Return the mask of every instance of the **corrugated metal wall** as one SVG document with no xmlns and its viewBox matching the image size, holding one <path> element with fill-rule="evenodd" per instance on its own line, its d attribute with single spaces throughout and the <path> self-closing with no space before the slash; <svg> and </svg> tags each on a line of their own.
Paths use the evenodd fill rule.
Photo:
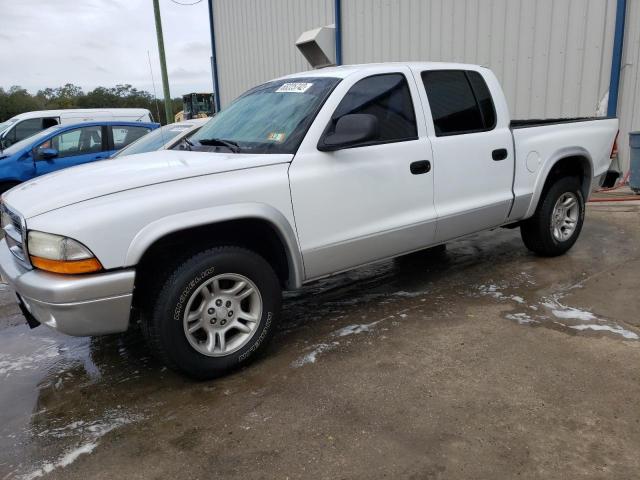
<svg viewBox="0 0 640 480">
<path fill-rule="evenodd" d="M 627 0 L 626 23 L 622 61 L 621 81 L 618 105 L 618 116 L 620 120 L 620 134 L 619 141 L 621 164 L 622 170 L 626 172 L 629 167 L 629 157 L 628 132 L 633 131 L 640 131 L 640 4 L 640 0 Z"/>
<path fill-rule="evenodd" d="M 455 61 L 481 64 L 492 68 L 502 83 L 513 118 L 545 118 L 594 115 L 609 88 L 616 8 L 616 0 L 342 0 L 343 48 L 343 63 L 416 60 L 429 61 Z M 308 69 L 309 65 L 295 47 L 295 41 L 302 31 L 334 23 L 333 0 L 215 0 L 214 18 L 217 38 L 221 101 L 223 106 L 248 88 L 261 82 L 284 74 Z M 620 142 L 623 169 L 628 167 L 628 130 L 640 128 L 640 0 L 628 0 L 624 61 L 619 103 L 622 130 Z"/>
<path fill-rule="evenodd" d="M 216 36 L 221 103 L 223 107 L 245 90 L 266 80 L 290 73 L 309 69 L 309 65 L 295 46 L 295 41 L 303 31 L 329 24 L 334 23 L 333 2 L 326 0 L 214 0 L 214 17 Z"/>
<path fill-rule="evenodd" d="M 512 114 L 515 118 L 531 118 L 594 115 L 599 102 L 608 89 L 615 15 L 615 0 L 343 0 L 343 57 L 345 63 L 416 60 L 451 61 L 480 64 L 493 69 L 503 85 Z"/>
</svg>

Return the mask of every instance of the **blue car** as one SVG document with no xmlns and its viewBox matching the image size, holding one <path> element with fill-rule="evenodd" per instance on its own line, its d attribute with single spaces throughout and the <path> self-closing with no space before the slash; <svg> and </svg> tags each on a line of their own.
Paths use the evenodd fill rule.
<svg viewBox="0 0 640 480">
<path fill-rule="evenodd" d="M 20 183 L 41 175 L 69 167 L 107 158 L 117 151 L 160 126 L 159 123 L 104 121 L 91 122 L 54 126 L 16 143 L 5 149 L 0 151 L 0 194 Z"/>
</svg>

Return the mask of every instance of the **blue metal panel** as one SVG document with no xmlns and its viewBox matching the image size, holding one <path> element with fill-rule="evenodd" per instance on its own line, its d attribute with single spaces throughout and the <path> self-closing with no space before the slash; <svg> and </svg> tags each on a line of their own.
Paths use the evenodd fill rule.
<svg viewBox="0 0 640 480">
<path fill-rule="evenodd" d="M 211 45 L 212 54 L 211 59 L 212 68 L 213 84 L 214 99 L 216 108 L 216 112 L 220 111 L 220 97 L 218 75 L 217 57 L 215 36 L 214 17 L 213 0 L 208 0 L 209 14 Z"/>
<path fill-rule="evenodd" d="M 607 116 L 616 116 L 617 112 L 617 108 L 620 78 L 621 64 L 622 60 L 624 36 L 626 7 L 626 0 L 617 0 L 616 13 L 616 18 L 613 49 L 608 103 Z"/>
</svg>

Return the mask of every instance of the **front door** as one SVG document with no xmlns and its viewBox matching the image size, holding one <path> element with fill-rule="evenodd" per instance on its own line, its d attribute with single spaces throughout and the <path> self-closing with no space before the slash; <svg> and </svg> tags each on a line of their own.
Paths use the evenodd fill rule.
<svg viewBox="0 0 640 480">
<path fill-rule="evenodd" d="M 354 113 L 375 115 L 380 131 L 379 138 L 366 144 L 331 152 L 317 151 L 318 135 L 310 131 L 294 159 L 289 172 L 294 214 L 304 261 L 306 278 L 310 279 L 424 247 L 433 243 L 435 232 L 432 173 L 424 169 L 412 168 L 412 164 L 432 162 L 431 149 L 423 119 L 416 85 L 408 69 L 396 67 L 396 71 L 352 80 L 343 80 L 318 116 L 313 128 L 329 133 L 341 116 Z"/>
<path fill-rule="evenodd" d="M 58 170 L 85 163 L 91 162 L 101 158 L 106 158 L 107 154 L 106 149 L 107 144 L 104 132 L 105 127 L 99 126 L 88 126 L 63 132 L 52 137 L 41 144 L 36 148 L 35 157 L 36 176 L 38 176 Z M 45 149 L 53 149 L 57 151 L 57 156 L 50 158 L 45 158 L 40 154 Z"/>
</svg>

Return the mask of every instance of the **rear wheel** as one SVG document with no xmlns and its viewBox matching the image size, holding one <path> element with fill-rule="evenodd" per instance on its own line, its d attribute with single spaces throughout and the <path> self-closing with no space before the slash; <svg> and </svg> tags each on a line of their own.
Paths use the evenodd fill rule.
<svg viewBox="0 0 640 480">
<path fill-rule="evenodd" d="M 230 246 L 211 249 L 198 254 L 182 263 L 169 275 L 159 293 L 145 327 L 147 338 L 153 351 L 169 366 L 195 378 L 206 379 L 217 377 L 248 363 L 262 351 L 273 333 L 280 309 L 281 293 L 278 278 L 266 260 L 250 250 Z"/>
<path fill-rule="evenodd" d="M 581 231 L 584 219 L 585 209 L 584 199 L 578 179 L 574 177 L 564 177 L 559 179 L 546 190 L 541 199 L 535 214 L 521 225 L 521 236 L 526 247 L 538 254 L 545 256 L 555 256 L 563 254 L 571 248 L 576 241 Z"/>
</svg>

